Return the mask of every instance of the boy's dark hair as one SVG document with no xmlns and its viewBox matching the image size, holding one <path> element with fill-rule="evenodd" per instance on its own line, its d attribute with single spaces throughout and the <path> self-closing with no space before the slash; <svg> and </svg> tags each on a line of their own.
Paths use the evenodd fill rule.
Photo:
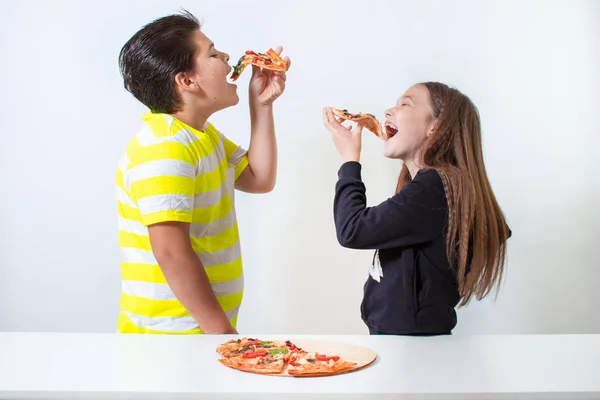
<svg viewBox="0 0 600 400">
<path fill-rule="evenodd" d="M 176 74 L 193 70 L 196 47 L 192 40 L 193 35 L 201 26 L 197 18 L 184 9 L 180 14 L 166 16 L 155 20 L 146 25 L 129 39 L 120 51 L 119 58 L 119 68 L 124 81 L 124 88 L 154 113 L 171 113 L 177 111 L 181 100 L 175 88 L 175 79 Z"/>
</svg>

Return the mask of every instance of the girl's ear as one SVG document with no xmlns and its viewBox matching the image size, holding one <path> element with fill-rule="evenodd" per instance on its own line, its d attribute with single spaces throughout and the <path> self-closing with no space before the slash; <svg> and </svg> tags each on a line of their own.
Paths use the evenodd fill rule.
<svg viewBox="0 0 600 400">
<path fill-rule="evenodd" d="M 433 119 L 429 125 L 429 129 L 427 131 L 426 136 L 428 139 L 433 132 L 434 132 L 438 122 L 438 119 Z"/>
</svg>

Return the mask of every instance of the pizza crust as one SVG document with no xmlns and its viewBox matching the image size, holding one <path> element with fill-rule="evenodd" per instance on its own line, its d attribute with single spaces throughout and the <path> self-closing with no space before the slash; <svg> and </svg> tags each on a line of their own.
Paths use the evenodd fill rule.
<svg viewBox="0 0 600 400">
<path fill-rule="evenodd" d="M 296 367 L 289 365 L 287 369 L 287 373 L 292 376 L 303 377 L 313 377 L 334 375 L 339 374 L 353 370 L 357 363 L 349 362 L 343 362 L 338 364 L 334 367 L 320 366 L 301 367 Z"/>
</svg>

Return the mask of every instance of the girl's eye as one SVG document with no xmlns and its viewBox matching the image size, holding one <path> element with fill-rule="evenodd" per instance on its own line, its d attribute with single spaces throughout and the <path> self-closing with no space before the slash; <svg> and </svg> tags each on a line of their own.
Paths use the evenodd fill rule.
<svg viewBox="0 0 600 400">
<path fill-rule="evenodd" d="M 218 54 L 212 54 L 211 57 L 216 57 L 214 58 L 218 57 Z"/>
</svg>

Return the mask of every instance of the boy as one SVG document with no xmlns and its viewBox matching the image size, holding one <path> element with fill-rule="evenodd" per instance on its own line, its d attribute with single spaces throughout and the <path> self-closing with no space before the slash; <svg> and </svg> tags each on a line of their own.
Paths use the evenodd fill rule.
<svg viewBox="0 0 600 400">
<path fill-rule="evenodd" d="M 119 216 L 119 241 L 122 252 L 122 287 L 118 331 L 123 333 L 236 334 L 236 322 L 243 291 L 243 271 L 234 201 L 234 189 L 255 193 L 268 193 L 275 185 L 277 156 L 272 104 L 285 90 L 285 73 L 261 70 L 253 65 L 249 88 L 251 123 L 251 137 L 248 152 L 226 138 L 208 120 L 213 113 L 238 103 L 237 86 L 226 81 L 231 69 L 228 55 L 216 49 L 213 43 L 201 32 L 198 20 L 192 14 L 184 13 L 156 19 L 139 31 L 122 47 L 119 62 L 125 88 L 151 110 L 143 116 L 143 127 L 129 144 L 118 166 L 116 179 Z"/>
</svg>

